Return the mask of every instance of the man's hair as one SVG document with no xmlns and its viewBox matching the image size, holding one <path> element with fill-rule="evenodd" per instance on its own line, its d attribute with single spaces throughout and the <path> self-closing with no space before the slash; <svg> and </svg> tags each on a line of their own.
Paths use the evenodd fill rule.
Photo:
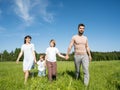
<svg viewBox="0 0 120 90">
<path fill-rule="evenodd" d="M 54 39 L 53 39 L 49 41 L 51 42 L 49 43 L 53 42 L 55 48 L 56 44 L 56 43 Z"/>
<path fill-rule="evenodd" d="M 79 24 L 78 26 L 78 30 L 80 26 L 84 26 L 85 28 L 85 25 L 83 24 Z"/>
</svg>

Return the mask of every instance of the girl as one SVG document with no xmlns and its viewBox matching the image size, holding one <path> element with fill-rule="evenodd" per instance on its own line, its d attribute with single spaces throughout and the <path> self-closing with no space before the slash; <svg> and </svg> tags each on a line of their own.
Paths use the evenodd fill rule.
<svg viewBox="0 0 120 90">
<path fill-rule="evenodd" d="M 45 56 L 46 59 L 48 71 L 48 78 L 51 82 L 53 79 L 56 80 L 57 67 L 56 60 L 56 54 L 58 54 L 58 56 L 62 57 L 60 58 L 64 58 L 66 57 L 60 54 L 58 49 L 54 46 L 56 46 L 55 40 L 52 39 L 50 42 L 50 48 L 49 46 L 46 50 L 46 58 Z"/>
<path fill-rule="evenodd" d="M 40 55 L 40 58 L 38 62 L 37 61 L 38 67 L 38 76 L 45 76 L 46 74 L 46 67 L 45 56 L 44 55 Z"/>
<path fill-rule="evenodd" d="M 16 61 L 17 65 L 19 61 L 19 60 L 24 52 L 23 66 L 24 78 L 25 78 L 24 81 L 24 85 L 26 83 L 29 75 L 29 71 L 30 71 L 35 61 L 36 64 L 36 60 L 35 51 L 34 44 L 32 44 L 30 43 L 32 38 L 30 38 L 32 37 L 28 35 L 26 36 L 25 36 L 24 40 L 24 44 L 22 45 L 21 50 Z"/>
</svg>

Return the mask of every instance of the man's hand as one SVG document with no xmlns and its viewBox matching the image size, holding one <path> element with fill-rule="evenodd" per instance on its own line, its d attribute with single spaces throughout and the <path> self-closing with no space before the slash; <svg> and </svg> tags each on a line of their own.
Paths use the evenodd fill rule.
<svg viewBox="0 0 120 90">
<path fill-rule="evenodd" d="M 92 61 L 92 58 L 90 54 L 89 56 L 89 60 Z"/>
</svg>

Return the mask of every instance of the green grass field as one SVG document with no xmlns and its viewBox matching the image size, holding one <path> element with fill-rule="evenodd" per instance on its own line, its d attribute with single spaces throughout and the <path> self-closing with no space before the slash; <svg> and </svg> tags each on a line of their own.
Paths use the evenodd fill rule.
<svg viewBox="0 0 120 90">
<path fill-rule="evenodd" d="M 120 61 L 99 61 L 95 62 L 95 61 L 90 63 L 90 68 L 89 66 L 90 74 L 90 82 L 88 87 L 86 88 L 83 83 L 83 76 L 82 67 L 81 69 L 81 73 L 82 79 L 76 80 L 75 80 L 74 76 L 75 76 L 74 62 L 70 61 L 58 61 L 57 64 L 57 80 L 52 82 L 52 83 L 48 81 L 47 75 L 46 77 L 38 77 L 37 74 L 37 69 L 32 70 L 31 72 L 35 72 L 34 77 L 32 77 L 30 76 L 26 85 L 23 84 L 24 80 L 24 77 L 22 69 L 22 62 L 18 64 L 17 64 L 14 62 L 0 62 L 0 90 L 85 90 L 120 90 Z"/>
</svg>

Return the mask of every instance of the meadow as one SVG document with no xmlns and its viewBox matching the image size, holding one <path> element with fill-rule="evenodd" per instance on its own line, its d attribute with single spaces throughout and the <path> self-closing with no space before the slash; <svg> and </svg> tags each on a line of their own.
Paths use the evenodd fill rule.
<svg viewBox="0 0 120 90">
<path fill-rule="evenodd" d="M 34 76 L 30 76 L 26 85 L 23 84 L 24 80 L 24 77 L 22 69 L 22 62 L 21 62 L 18 64 L 17 64 L 14 62 L 0 62 L 0 90 L 120 90 L 120 60 L 114 60 L 110 61 L 96 61 L 90 62 L 89 70 L 90 72 L 90 82 L 88 87 L 85 87 L 83 83 L 83 72 L 81 67 L 81 79 L 77 80 L 75 80 L 75 73 L 74 62 L 72 61 L 58 61 L 57 64 L 57 80 L 52 82 L 49 82 L 47 76 L 43 77 L 39 77 L 37 76 L 38 70 L 37 72 L 37 67 L 30 71 L 33 72 L 34 72 Z"/>
</svg>

